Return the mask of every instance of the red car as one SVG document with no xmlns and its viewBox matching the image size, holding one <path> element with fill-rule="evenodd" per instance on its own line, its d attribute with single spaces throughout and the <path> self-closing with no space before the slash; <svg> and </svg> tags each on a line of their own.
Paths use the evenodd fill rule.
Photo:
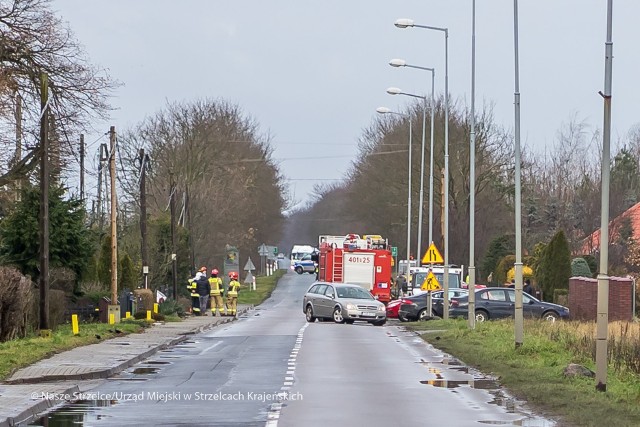
<svg viewBox="0 0 640 427">
<path fill-rule="evenodd" d="M 407 296 L 397 299 L 391 301 L 387 304 L 386 311 L 387 318 L 399 318 L 400 321 L 407 321 L 407 319 L 399 317 L 399 310 L 402 304 L 408 304 L 412 303 L 414 298 L 418 298 L 419 295 L 415 296 Z"/>
</svg>

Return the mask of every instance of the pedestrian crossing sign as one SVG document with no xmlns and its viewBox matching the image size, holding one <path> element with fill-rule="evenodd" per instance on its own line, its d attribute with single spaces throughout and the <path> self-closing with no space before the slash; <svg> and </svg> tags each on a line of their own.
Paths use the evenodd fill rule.
<svg viewBox="0 0 640 427">
<path fill-rule="evenodd" d="M 439 251 L 436 247 L 433 241 L 426 252 L 421 261 L 422 264 L 443 264 L 444 262 L 443 258 Z"/>
<path fill-rule="evenodd" d="M 436 277 L 432 271 L 430 271 L 427 276 L 423 282 L 421 286 L 421 290 L 426 291 L 436 291 L 441 289 L 439 282 Z"/>
</svg>

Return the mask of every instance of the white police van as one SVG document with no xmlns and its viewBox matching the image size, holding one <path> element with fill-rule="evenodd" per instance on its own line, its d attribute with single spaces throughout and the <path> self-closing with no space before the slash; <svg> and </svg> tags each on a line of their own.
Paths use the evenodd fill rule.
<svg viewBox="0 0 640 427">
<path fill-rule="evenodd" d="M 314 274 L 316 270 L 317 263 L 312 259 L 312 254 L 317 253 L 317 249 L 312 246 L 308 245 L 294 245 L 291 252 L 291 269 L 300 274 L 306 273 Z"/>
</svg>

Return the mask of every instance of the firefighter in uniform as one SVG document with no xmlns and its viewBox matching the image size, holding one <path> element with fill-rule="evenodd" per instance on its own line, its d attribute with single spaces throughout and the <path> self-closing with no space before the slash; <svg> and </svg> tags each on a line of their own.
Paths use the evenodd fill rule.
<svg viewBox="0 0 640 427">
<path fill-rule="evenodd" d="M 197 290 L 197 281 L 201 278 L 202 274 L 206 276 L 206 267 L 201 267 L 199 271 L 196 274 L 194 278 L 188 279 L 188 283 L 187 289 L 190 291 L 192 307 L 192 313 L 197 316 L 199 316 L 202 314 L 200 306 L 200 296 Z M 206 307 L 203 309 L 206 310 Z"/>
<path fill-rule="evenodd" d="M 241 285 L 238 281 L 238 273 L 233 271 L 229 273 L 230 282 L 228 286 L 227 301 L 227 306 L 229 309 L 229 314 L 233 316 L 237 315 L 237 305 L 238 291 Z"/>
<path fill-rule="evenodd" d="M 210 292 L 211 308 L 212 315 L 216 315 L 216 308 L 220 316 L 222 316 L 223 305 L 222 292 L 223 287 L 223 283 L 222 279 L 218 277 L 219 271 L 214 268 L 211 272 L 211 277 L 208 279 L 210 284 L 211 290 Z M 225 316 L 226 314 L 226 307 L 225 309 Z"/>
</svg>

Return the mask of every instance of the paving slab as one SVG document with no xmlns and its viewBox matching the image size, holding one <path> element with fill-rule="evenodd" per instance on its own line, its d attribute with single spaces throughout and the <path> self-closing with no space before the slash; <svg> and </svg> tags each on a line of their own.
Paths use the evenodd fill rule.
<svg viewBox="0 0 640 427">
<path fill-rule="evenodd" d="M 5 381 L 0 384 L 0 427 L 21 425 L 38 416 L 47 410 L 74 397 L 88 381 L 108 378 L 151 356 L 159 351 L 186 340 L 192 335 L 235 320 L 232 316 L 217 317 L 209 315 L 190 317 L 180 322 L 157 323 L 141 333 L 126 335 L 59 353 L 16 371 Z M 247 312 L 252 306 L 243 305 L 238 307 L 238 316 Z"/>
</svg>

